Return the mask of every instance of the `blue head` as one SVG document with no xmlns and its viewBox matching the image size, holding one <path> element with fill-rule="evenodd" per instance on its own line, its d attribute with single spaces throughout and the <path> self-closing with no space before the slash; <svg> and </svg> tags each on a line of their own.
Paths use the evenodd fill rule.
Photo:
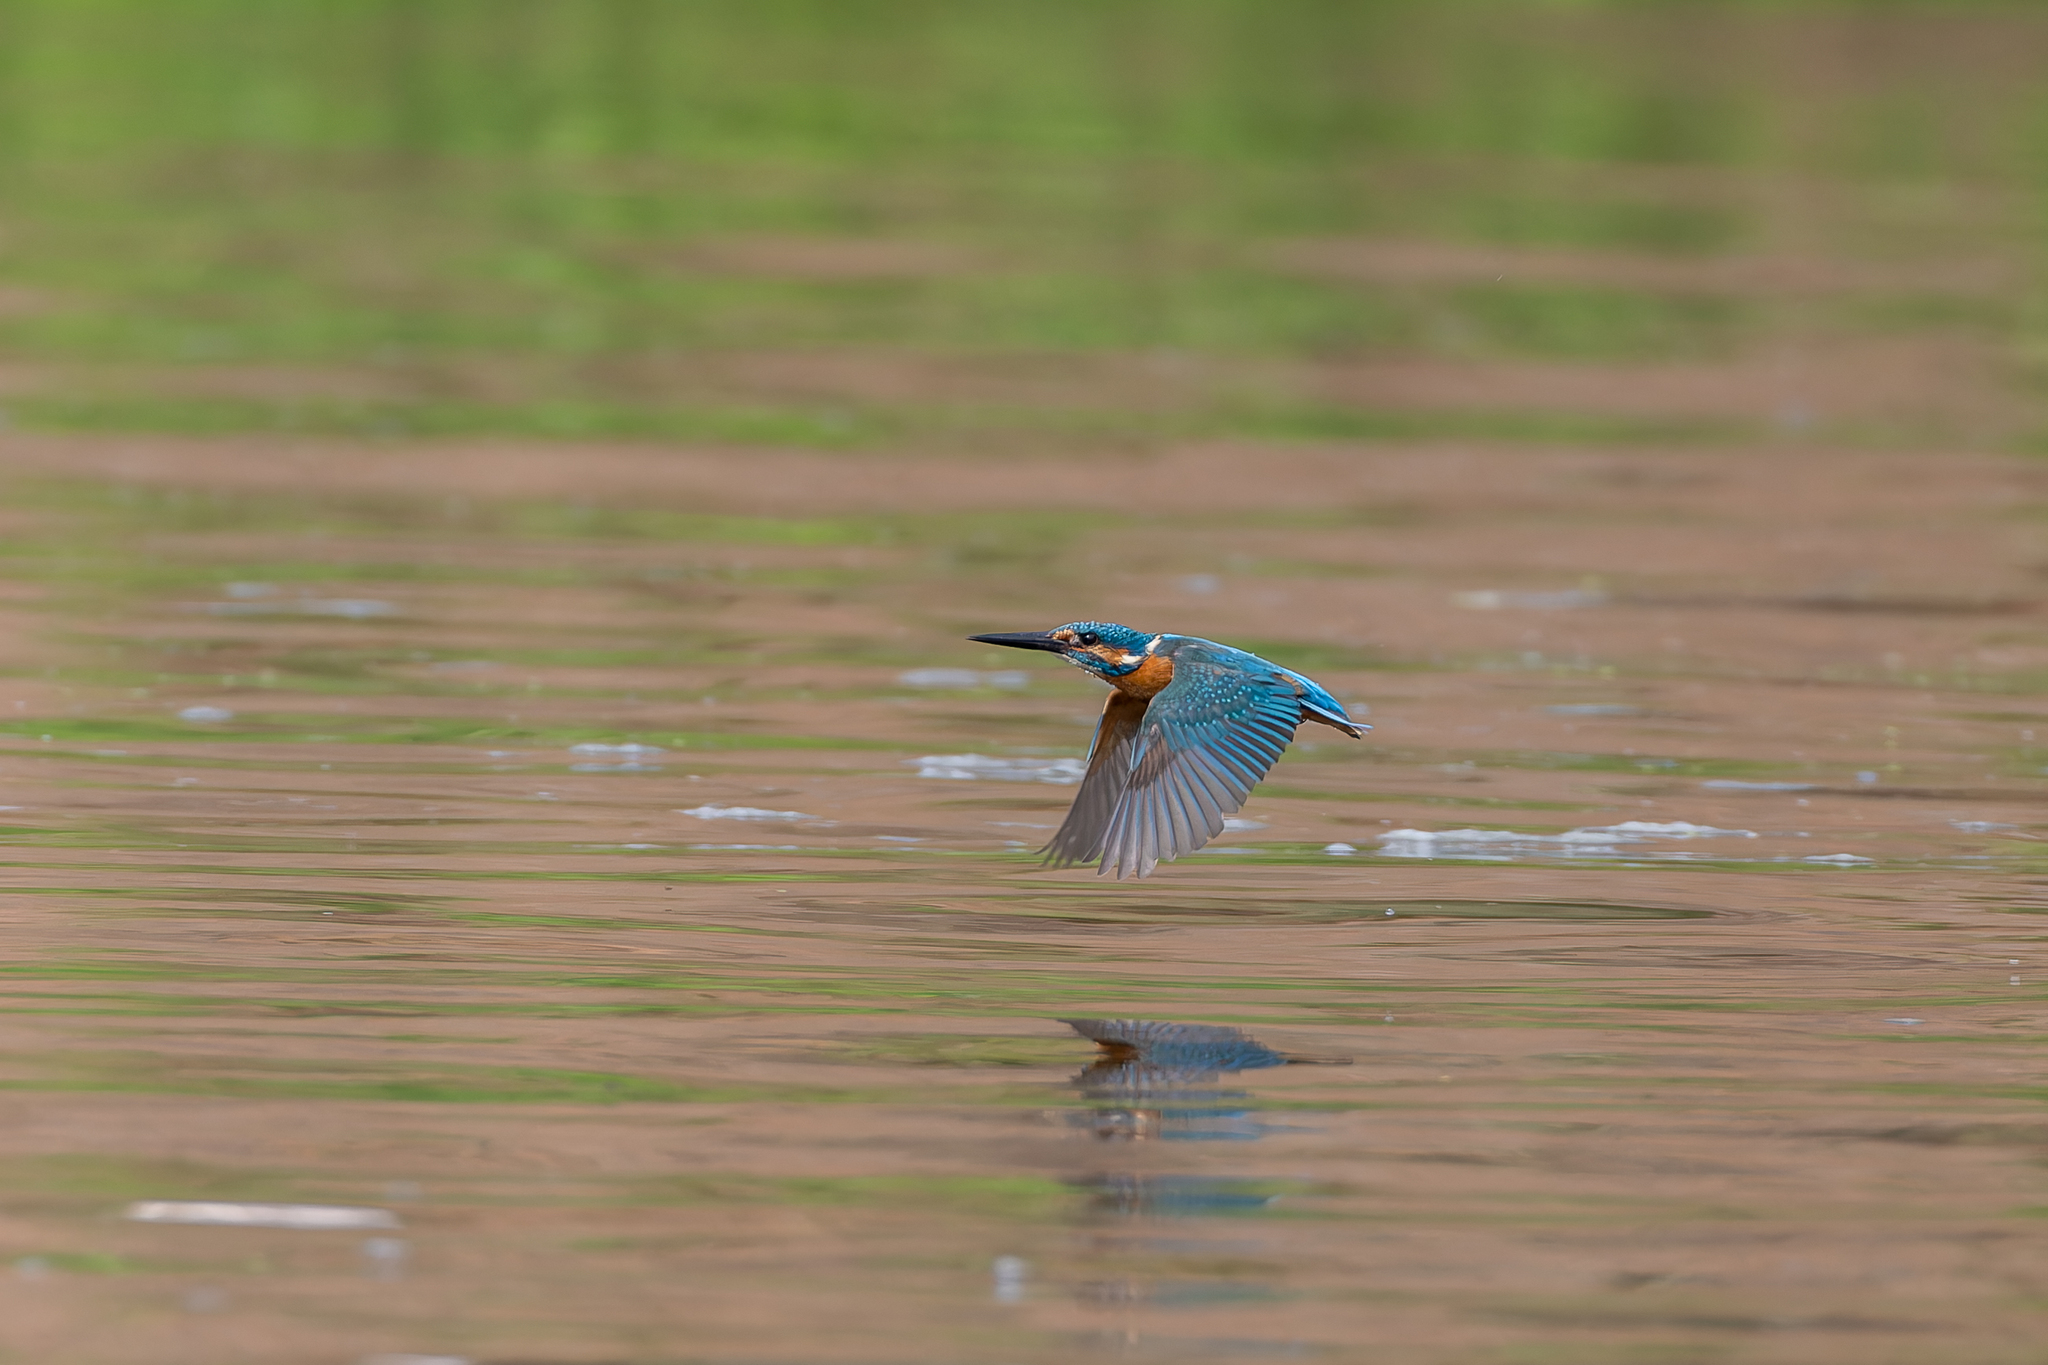
<svg viewBox="0 0 2048 1365">
<path fill-rule="evenodd" d="M 976 635 L 968 638 L 974 641 L 1057 653 L 1076 665 L 1107 679 L 1125 676 L 1141 667 L 1161 637 L 1114 623 L 1083 621 L 1059 626 L 1050 631 Z"/>
</svg>

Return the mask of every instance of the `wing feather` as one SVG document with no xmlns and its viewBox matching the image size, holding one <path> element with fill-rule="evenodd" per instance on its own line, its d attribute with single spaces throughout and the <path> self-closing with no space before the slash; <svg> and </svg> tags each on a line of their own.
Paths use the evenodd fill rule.
<svg viewBox="0 0 2048 1365">
<path fill-rule="evenodd" d="M 1211 838 L 1207 813 L 1202 808 L 1195 794 L 1195 786 L 1184 771 L 1175 774 L 1170 778 L 1167 790 L 1174 808 L 1180 816 L 1176 826 L 1176 847 L 1195 847 Z"/>
<path fill-rule="evenodd" d="M 1131 774 L 1132 746 L 1149 703 L 1119 692 L 1110 693 L 1091 748 L 1086 774 L 1073 804 L 1058 831 L 1041 852 L 1051 866 L 1064 867 L 1095 861 L 1105 851 L 1106 835 Z"/>
<path fill-rule="evenodd" d="M 1159 804 L 1165 817 L 1166 832 L 1169 842 L 1166 847 L 1177 848 L 1193 846 L 1198 836 L 1181 799 L 1181 784 L 1177 773 L 1170 772 L 1162 785 Z"/>
<path fill-rule="evenodd" d="M 1121 869 L 1128 867 L 1134 869 L 1141 865 L 1137 847 L 1136 819 L 1131 803 L 1120 801 L 1104 839 L 1101 867 Z"/>
<path fill-rule="evenodd" d="M 1186 833 L 1180 842 L 1182 847 L 1195 848 L 1204 844 L 1222 830 L 1222 815 L 1205 807 L 1201 799 L 1199 780 L 1190 768 L 1182 767 L 1172 775 L 1177 806 L 1184 816 Z"/>
<path fill-rule="evenodd" d="M 1196 750 L 1189 753 L 1188 774 L 1198 785 L 1198 789 L 1209 813 L 1220 828 L 1220 822 L 1229 805 L 1231 785 L 1230 779 L 1222 767 L 1212 755 Z"/>
<path fill-rule="evenodd" d="M 1290 676 L 1273 665 L 1248 669 L 1243 661 L 1254 658 L 1232 650 L 1233 658 L 1211 662 L 1200 649 L 1177 652 L 1173 681 L 1148 704 L 1130 744 L 1127 776 L 1103 825 L 1099 873 L 1119 877 L 1148 875 L 1157 864 L 1202 847 L 1223 830 L 1225 816 L 1238 810 L 1288 746 L 1303 715 L 1302 699 Z"/>
<path fill-rule="evenodd" d="M 1209 838 L 1221 832 L 1228 803 L 1227 790 L 1198 757 L 1197 762 L 1190 764 L 1187 775 L 1193 795 L 1202 813 L 1204 826 Z"/>
<path fill-rule="evenodd" d="M 1182 846 L 1184 822 L 1178 816 L 1170 774 L 1159 785 L 1156 798 L 1152 803 L 1155 812 L 1153 822 L 1155 852 Z"/>
</svg>

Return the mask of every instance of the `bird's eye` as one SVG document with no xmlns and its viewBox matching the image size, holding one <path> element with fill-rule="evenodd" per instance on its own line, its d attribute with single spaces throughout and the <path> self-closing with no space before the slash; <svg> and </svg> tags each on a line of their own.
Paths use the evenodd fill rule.
<svg viewBox="0 0 2048 1365">
<path fill-rule="evenodd" d="M 1091 647 L 1097 645 L 1100 641 L 1099 635 L 1093 632 L 1084 632 L 1077 636 L 1077 642 L 1084 647 Z"/>
</svg>

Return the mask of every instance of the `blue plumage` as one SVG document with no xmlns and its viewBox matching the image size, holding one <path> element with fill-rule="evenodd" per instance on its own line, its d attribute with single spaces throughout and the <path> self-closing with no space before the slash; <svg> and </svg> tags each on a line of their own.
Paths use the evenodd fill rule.
<svg viewBox="0 0 2048 1365">
<path fill-rule="evenodd" d="M 1090 755 L 1087 774 L 1067 818 L 1044 852 L 1055 867 L 1096 862 L 1100 874 L 1146 876 L 1163 861 L 1200 848 L 1215 837 L 1290 743 L 1299 724 L 1314 720 L 1358 738 L 1361 730 L 1330 693 L 1312 680 L 1245 651 L 1195 637 L 1146 633 L 1113 623 L 1075 622 L 1050 631 L 973 636 L 976 641 L 1054 652 L 1113 685 Z"/>
</svg>

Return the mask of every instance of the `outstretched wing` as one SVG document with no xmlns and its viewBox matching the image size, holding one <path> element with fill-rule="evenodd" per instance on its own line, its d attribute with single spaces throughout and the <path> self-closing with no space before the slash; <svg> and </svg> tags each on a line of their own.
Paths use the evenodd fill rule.
<svg viewBox="0 0 2048 1365">
<path fill-rule="evenodd" d="M 1090 753 L 1086 775 L 1069 813 L 1043 852 L 1050 866 L 1065 867 L 1094 861 L 1101 853 L 1103 837 L 1118 803 L 1124 794 L 1132 772 L 1131 746 L 1149 706 L 1147 700 L 1112 691 L 1107 701 Z"/>
<path fill-rule="evenodd" d="M 1175 655 L 1173 680 L 1149 703 L 1130 748 L 1130 772 L 1100 837 L 1101 874 L 1146 876 L 1162 861 L 1199 849 L 1223 830 L 1225 817 L 1238 809 L 1284 751 L 1305 713 L 1301 693 L 1287 672 L 1243 652 L 1210 646 L 1180 649 Z"/>
</svg>

